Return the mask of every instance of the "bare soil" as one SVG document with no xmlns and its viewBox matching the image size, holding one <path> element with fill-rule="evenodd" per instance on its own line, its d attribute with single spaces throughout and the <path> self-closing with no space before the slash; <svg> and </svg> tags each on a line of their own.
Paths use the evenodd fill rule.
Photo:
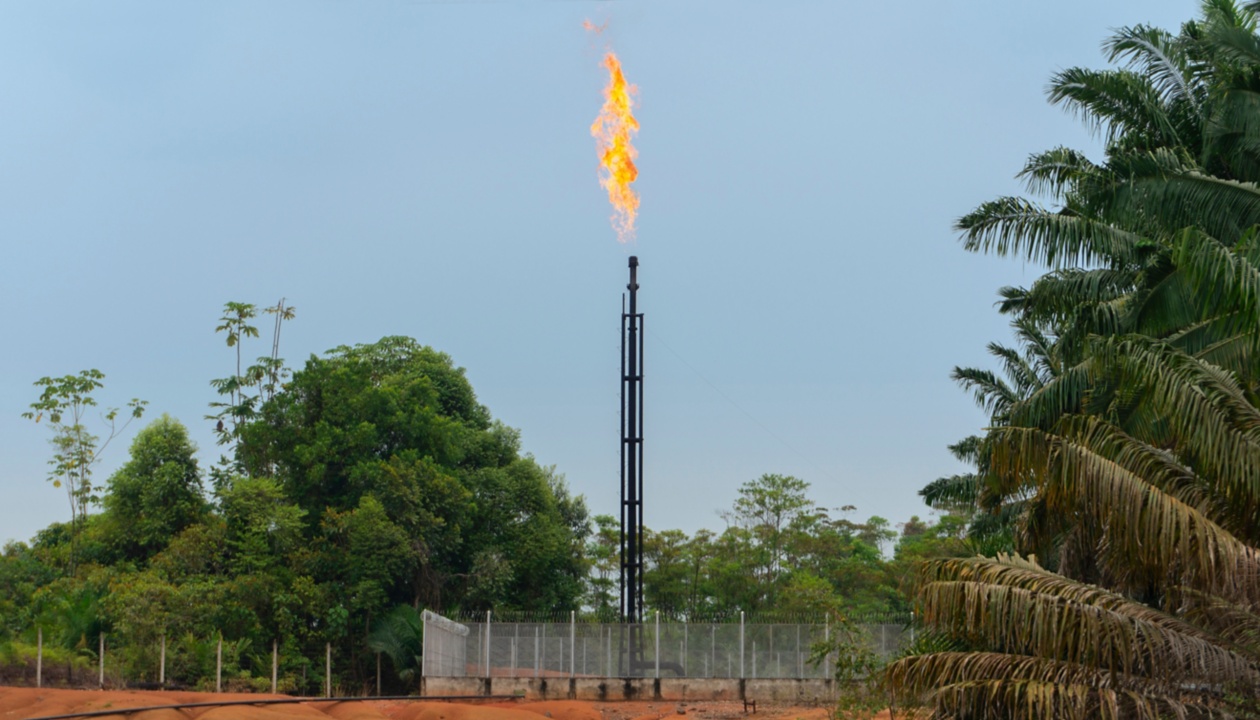
<svg viewBox="0 0 1260 720">
<path fill-rule="evenodd" d="M 438 702 L 418 700 L 413 701 L 313 702 L 297 704 L 156 710 L 106 716 L 108 720 L 545 720 L 739 720 L 830 720 L 832 713 L 826 708 L 778 707 L 759 705 L 756 714 L 745 715 L 741 702 L 584 702 L 580 701 Z M 263 694 L 224 694 L 158 691 L 101 691 L 0 687 L 0 720 L 19 720 L 71 713 L 236 699 L 249 700 L 283 697 Z M 877 718 L 889 718 L 886 711 Z"/>
</svg>

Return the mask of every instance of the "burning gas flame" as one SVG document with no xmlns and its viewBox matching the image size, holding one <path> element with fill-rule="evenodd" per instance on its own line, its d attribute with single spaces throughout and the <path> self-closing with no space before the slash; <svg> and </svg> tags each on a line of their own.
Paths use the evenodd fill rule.
<svg viewBox="0 0 1260 720">
<path fill-rule="evenodd" d="M 591 126 L 591 134 L 596 140 L 601 161 L 600 184 L 606 189 L 614 210 L 611 221 L 621 243 L 634 239 L 634 226 L 639 206 L 639 197 L 630 186 L 636 180 L 638 172 L 634 160 L 638 155 L 630 140 L 637 132 L 640 126 L 632 113 L 633 95 L 637 93 L 637 87 L 627 84 L 618 59 L 610 50 L 604 57 L 603 64 L 609 71 L 610 80 L 604 91 L 605 101 L 599 115 Z"/>
</svg>

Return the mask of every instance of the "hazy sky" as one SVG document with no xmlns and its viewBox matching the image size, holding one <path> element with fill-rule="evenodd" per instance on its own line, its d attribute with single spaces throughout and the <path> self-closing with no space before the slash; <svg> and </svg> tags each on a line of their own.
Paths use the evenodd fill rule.
<svg viewBox="0 0 1260 720">
<path fill-rule="evenodd" d="M 638 254 L 646 327 L 646 522 L 653 528 L 718 529 L 740 483 L 772 471 L 809 480 L 816 502 L 900 522 L 928 512 L 915 494 L 928 480 L 959 470 L 944 446 L 979 429 L 985 418 L 947 377 L 953 365 L 988 364 L 984 344 L 1011 336 L 992 306 L 1000 285 L 1028 283 L 1038 268 L 963 252 L 950 224 L 982 201 L 1020 190 L 1013 177 L 1028 154 L 1062 144 L 1098 153 L 1098 144 L 1076 121 L 1044 100 L 1046 80 L 1059 68 L 1105 63 L 1098 46 L 1112 28 L 1146 22 L 1174 30 L 1198 11 L 1192 1 L 894 2 L 687 0 L 412 2 L 326 0 L 200 3 L 26 0 L 0 3 L 0 300 L 5 348 L 0 368 L 0 539 L 27 539 L 48 523 L 70 517 L 64 493 L 45 481 L 49 431 L 18 416 L 38 395 L 34 380 L 93 367 L 106 372 L 105 405 L 138 396 L 189 425 L 207 467 L 219 453 L 206 420 L 211 379 L 232 373 L 233 355 L 213 329 L 226 300 L 273 304 L 283 296 L 299 310 L 284 332 L 281 353 L 293 366 L 332 347 L 405 334 L 453 355 L 492 414 L 522 431 L 525 450 L 560 469 L 595 512 L 615 513 L 618 494 L 619 315 L 628 254 Z M 616 243 L 588 129 L 601 103 L 604 45 L 610 42 L 639 91 L 641 214 L 637 243 Z M 100 481 L 124 460 L 135 425 L 105 453 Z M 610 25 L 598 38 L 581 29 L 586 18 Z M 266 337 L 247 350 L 251 357 L 270 351 Z"/>
</svg>

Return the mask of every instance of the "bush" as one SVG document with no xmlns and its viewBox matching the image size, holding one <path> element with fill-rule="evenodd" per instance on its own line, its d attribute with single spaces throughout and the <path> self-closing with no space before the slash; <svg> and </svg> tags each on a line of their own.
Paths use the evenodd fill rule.
<svg viewBox="0 0 1260 720">
<path fill-rule="evenodd" d="M 43 651 L 42 679 L 45 686 L 74 686 L 91 677 L 92 665 L 91 658 L 85 657 L 72 650 L 54 647 L 45 644 Z M 0 642 L 0 684 L 6 685 L 35 686 L 38 652 L 38 646 L 15 640 Z"/>
</svg>

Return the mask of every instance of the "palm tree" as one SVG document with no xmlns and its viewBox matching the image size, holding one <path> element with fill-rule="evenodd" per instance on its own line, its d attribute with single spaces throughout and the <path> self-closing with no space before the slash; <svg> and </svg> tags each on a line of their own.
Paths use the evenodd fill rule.
<svg viewBox="0 0 1260 720">
<path fill-rule="evenodd" d="M 422 663 L 421 659 L 423 652 L 423 622 L 420 612 L 411 606 L 403 604 L 396 607 L 375 622 L 367 640 L 367 645 L 372 651 L 384 654 L 389 657 L 400 679 L 407 684 L 413 684 L 419 679 Z"/>
<path fill-rule="evenodd" d="M 919 494 L 933 509 L 970 516 L 967 540 L 972 549 L 988 555 L 1012 551 L 1012 535 L 1016 521 L 1025 511 L 1029 498 L 1028 486 L 1007 487 L 992 473 L 990 457 L 991 445 L 985 436 L 970 436 L 948 448 L 955 458 L 974 467 L 975 471 L 938 478 L 922 489 Z M 988 352 L 1002 363 L 1001 373 L 973 367 L 955 367 L 950 376 L 966 390 L 971 391 L 978 406 L 990 415 L 990 428 L 1009 425 L 1011 411 L 1023 401 L 1058 377 L 1063 367 L 1056 337 L 1038 326 L 1030 317 L 1018 317 L 1012 324 L 1020 347 L 1014 348 L 997 343 L 989 343 Z"/>
<path fill-rule="evenodd" d="M 1004 289 L 1001 309 L 1036 327 L 1055 327 L 1056 372 L 1020 393 L 970 380 L 992 403 L 994 424 L 978 443 L 985 451 L 985 490 L 998 498 L 1026 492 L 1013 539 L 1023 555 L 930 561 L 922 570 L 921 615 L 951 649 L 907 657 L 889 666 L 886 676 L 897 689 L 930 695 L 939 717 L 1260 717 L 1260 314 L 1260 46 L 1254 7 L 1208 0 L 1201 19 L 1185 24 L 1177 35 L 1142 26 L 1120 30 L 1105 46 L 1118 71 L 1067 70 L 1054 77 L 1049 94 L 1098 129 L 1107 140 L 1107 161 L 1096 165 L 1074 151 L 1058 149 L 1031 158 L 1023 173 L 1031 191 L 1048 193 L 1054 207 L 1008 197 L 984 205 L 958 222 L 968 249 L 1044 261 L 1052 270 L 1027 289 Z"/>
</svg>

